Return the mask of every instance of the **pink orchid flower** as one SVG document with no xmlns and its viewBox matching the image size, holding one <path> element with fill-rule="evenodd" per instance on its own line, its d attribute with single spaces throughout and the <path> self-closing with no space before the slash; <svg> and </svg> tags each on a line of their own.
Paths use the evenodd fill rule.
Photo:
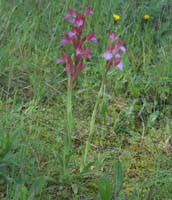
<svg viewBox="0 0 172 200">
<path fill-rule="evenodd" d="M 106 49 L 105 53 L 103 55 L 104 59 L 105 57 L 106 63 L 106 70 L 109 71 L 109 68 L 110 70 L 111 66 L 115 66 L 120 70 L 124 69 L 123 68 L 123 65 L 121 61 L 120 51 L 124 53 L 126 52 L 126 48 L 123 45 L 123 41 L 119 40 L 116 35 L 112 32 L 110 32 L 109 38 L 109 42 Z"/>
<path fill-rule="evenodd" d="M 74 25 L 71 27 L 71 31 L 68 32 L 60 42 L 61 45 L 64 45 L 69 44 L 73 46 L 74 50 L 74 56 L 73 58 L 64 52 L 61 53 L 61 58 L 57 59 L 56 62 L 57 64 L 61 63 L 65 63 L 66 65 L 64 69 L 68 75 L 71 79 L 71 83 L 73 84 L 76 80 L 78 76 L 82 71 L 85 68 L 86 64 L 84 63 L 84 59 L 90 59 L 91 57 L 91 53 L 89 48 L 85 46 L 85 42 L 88 41 L 95 43 L 97 43 L 97 39 L 94 36 L 94 32 L 90 32 L 90 33 L 83 37 L 82 34 L 85 22 L 86 15 L 90 14 L 92 16 L 93 12 L 89 6 L 87 6 L 82 14 L 77 14 L 71 7 L 68 12 L 68 13 L 65 17 L 68 21 Z"/>
</svg>

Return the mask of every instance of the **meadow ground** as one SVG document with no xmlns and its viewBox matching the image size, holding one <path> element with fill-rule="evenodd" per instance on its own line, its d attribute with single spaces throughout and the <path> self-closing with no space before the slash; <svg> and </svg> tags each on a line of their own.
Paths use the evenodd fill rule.
<svg viewBox="0 0 172 200">
<path fill-rule="evenodd" d="M 108 1 L 90 0 L 89 5 L 95 14 L 87 17 L 83 34 L 94 31 L 98 44 L 88 44 L 92 53 L 92 58 L 85 61 L 87 65 L 77 80 L 72 92 L 73 122 L 71 149 L 65 154 L 65 140 L 68 124 L 66 113 L 67 95 L 67 77 L 63 64 L 55 64 L 62 50 L 72 54 L 73 49 L 69 46 L 62 46 L 59 42 L 70 29 L 70 25 L 64 18 L 70 7 L 81 13 L 88 5 L 88 1 L 64 0 L 16 0 L 10 1 L 0 0 L 0 200 L 52 200 L 57 199 L 90 200 L 95 199 L 108 200 L 112 199 L 125 200 L 168 200 L 172 199 L 172 89 L 172 0 L 126 0 Z M 106 84 L 96 110 L 92 133 L 90 138 L 90 121 L 97 97 L 106 63 L 103 57 L 108 41 L 110 31 L 115 32 L 118 37 L 124 41 L 126 52 L 121 58 L 124 66 L 122 72 L 114 67 L 108 73 Z M 83 167 L 83 153 L 88 140 L 89 144 L 86 160 Z M 117 22 L 114 21 L 113 14 L 119 15 L 121 19 Z M 151 17 L 147 20 L 143 19 L 145 14 Z"/>
</svg>

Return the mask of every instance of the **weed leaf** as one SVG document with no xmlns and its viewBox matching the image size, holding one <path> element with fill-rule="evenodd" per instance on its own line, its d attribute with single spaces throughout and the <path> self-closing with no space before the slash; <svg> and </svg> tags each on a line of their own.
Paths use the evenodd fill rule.
<svg viewBox="0 0 172 200">
<path fill-rule="evenodd" d="M 123 176 L 122 165 L 120 161 L 116 161 L 114 167 L 114 187 L 116 196 L 117 196 L 121 188 L 123 181 Z"/>
<path fill-rule="evenodd" d="M 98 184 L 98 188 L 101 199 L 102 200 L 110 200 L 111 198 L 112 191 L 111 190 L 111 185 L 109 179 L 107 175 L 103 175 L 100 179 Z"/>
<path fill-rule="evenodd" d="M 29 192 L 29 196 L 28 200 L 34 200 L 36 195 L 42 194 L 41 193 L 46 183 L 46 181 L 44 177 L 38 177 L 32 185 L 30 191 Z"/>
</svg>

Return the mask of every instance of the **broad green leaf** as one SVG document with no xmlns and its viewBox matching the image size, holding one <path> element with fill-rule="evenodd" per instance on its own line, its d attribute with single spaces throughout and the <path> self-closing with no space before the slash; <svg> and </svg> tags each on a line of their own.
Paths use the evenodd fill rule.
<svg viewBox="0 0 172 200">
<path fill-rule="evenodd" d="M 15 188 L 14 197 L 13 196 L 14 200 L 28 200 L 27 196 L 28 198 L 28 191 L 27 187 L 23 184 L 17 184 Z"/>
<path fill-rule="evenodd" d="M 111 190 L 111 184 L 107 175 L 103 175 L 100 179 L 98 184 L 98 188 L 101 199 L 102 200 L 110 200 L 111 198 L 112 191 Z"/>
<path fill-rule="evenodd" d="M 121 188 L 123 181 L 124 176 L 123 173 L 122 169 L 122 165 L 120 161 L 116 161 L 115 163 L 114 170 L 114 184 L 115 194 L 117 195 L 119 192 Z"/>
<path fill-rule="evenodd" d="M 149 116 L 147 124 L 148 127 L 152 126 L 154 122 L 155 122 L 159 115 L 159 112 L 157 111 L 155 112 L 154 112 Z"/>
<path fill-rule="evenodd" d="M 46 181 L 44 177 L 38 177 L 32 185 L 30 191 L 29 192 L 29 196 L 28 200 L 34 200 L 36 195 L 37 195 L 41 194 L 46 183 Z"/>
</svg>

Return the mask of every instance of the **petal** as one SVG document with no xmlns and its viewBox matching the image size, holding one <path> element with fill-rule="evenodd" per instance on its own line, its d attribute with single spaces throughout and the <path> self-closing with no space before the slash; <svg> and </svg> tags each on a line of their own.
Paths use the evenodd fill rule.
<svg viewBox="0 0 172 200">
<path fill-rule="evenodd" d="M 116 58 L 121 58 L 120 54 L 116 54 L 115 57 Z"/>
<path fill-rule="evenodd" d="M 73 38 L 76 34 L 76 33 L 71 31 L 66 35 L 70 38 Z"/>
<path fill-rule="evenodd" d="M 89 14 L 93 15 L 95 13 L 91 10 L 90 6 L 87 6 L 85 9 L 84 14 Z"/>
<path fill-rule="evenodd" d="M 94 37 L 90 40 L 94 43 L 97 43 L 97 39 Z"/>
<path fill-rule="evenodd" d="M 70 65 L 66 65 L 64 69 L 65 73 L 66 71 L 68 75 L 71 75 L 71 66 Z"/>
<path fill-rule="evenodd" d="M 88 48 L 87 48 L 83 50 L 83 54 L 82 52 L 83 57 L 88 58 L 90 59 L 91 57 L 90 49 Z"/>
<path fill-rule="evenodd" d="M 123 41 L 122 40 L 118 40 L 115 45 L 116 48 L 119 49 L 122 47 L 123 47 Z"/>
<path fill-rule="evenodd" d="M 120 49 L 124 54 L 126 52 L 126 48 L 123 46 L 121 46 Z"/>
<path fill-rule="evenodd" d="M 72 60 L 70 56 L 64 52 L 61 52 L 61 58 L 63 61 L 64 62 L 71 66 L 73 66 Z"/>
<path fill-rule="evenodd" d="M 72 27 L 72 32 L 76 33 L 75 34 L 79 33 L 79 28 L 75 26 Z"/>
<path fill-rule="evenodd" d="M 68 13 L 64 18 L 68 19 L 66 18 L 76 17 L 77 15 L 73 9 L 71 8 L 70 7 Z"/>
<path fill-rule="evenodd" d="M 65 61 L 62 60 L 64 59 L 56 59 L 56 64 L 58 64 Z"/>
<path fill-rule="evenodd" d="M 94 32 L 89 33 L 86 37 L 86 40 L 91 41 L 94 43 L 97 43 L 97 40 L 94 36 Z"/>
<path fill-rule="evenodd" d="M 124 49 L 122 47 L 123 47 L 123 41 L 119 40 L 115 43 L 115 45 L 112 51 L 112 54 L 115 56 L 121 48 L 122 48 L 122 50 L 126 50 Z"/>
<path fill-rule="evenodd" d="M 110 40 L 115 40 L 116 39 L 116 35 L 112 32 L 110 32 Z"/>
<path fill-rule="evenodd" d="M 83 26 L 85 19 L 85 17 L 82 13 L 81 15 L 77 15 L 77 17 L 76 17 L 74 22 L 76 26 L 76 27 L 80 28 L 79 27 Z"/>
<path fill-rule="evenodd" d="M 80 49 L 76 49 L 75 53 L 77 57 L 78 56 L 81 56 L 82 55 L 82 51 Z"/>
<path fill-rule="evenodd" d="M 72 44 L 72 37 L 76 34 L 72 32 L 68 32 L 70 33 L 65 34 L 65 38 L 60 41 L 60 44 L 63 45 L 68 44 Z"/>
<path fill-rule="evenodd" d="M 66 17 L 63 18 L 68 19 L 68 22 L 73 23 L 74 23 L 74 18 L 76 18 L 77 14 L 75 12 L 72 8 L 69 8 L 68 14 L 64 16 Z"/>
<path fill-rule="evenodd" d="M 62 39 L 60 42 L 61 46 L 62 45 L 68 44 L 68 41 L 66 39 Z"/>
<path fill-rule="evenodd" d="M 90 32 L 86 37 L 87 40 L 91 40 L 94 36 L 94 32 Z"/>
<path fill-rule="evenodd" d="M 77 15 L 74 10 L 75 9 L 69 8 L 69 15 L 73 17 L 76 17 Z"/>
<path fill-rule="evenodd" d="M 119 58 L 115 58 L 114 60 L 113 58 L 112 65 L 113 65 L 117 66 L 121 61 L 121 59 Z"/>
<path fill-rule="evenodd" d="M 118 53 L 118 49 L 115 45 L 115 47 L 112 51 L 113 56 L 114 56 L 115 58 Z"/>
<path fill-rule="evenodd" d="M 83 21 L 82 20 L 78 20 L 76 21 L 75 22 L 77 27 L 81 27 L 83 25 Z"/>
<path fill-rule="evenodd" d="M 115 66 L 120 70 L 123 70 L 123 65 L 121 61 L 118 65 Z"/>
<path fill-rule="evenodd" d="M 109 42 L 106 49 L 106 52 L 111 52 L 112 50 L 112 46 L 111 42 Z"/>
<path fill-rule="evenodd" d="M 74 23 L 75 20 L 72 18 L 68 18 L 68 22 L 70 23 Z"/>
<path fill-rule="evenodd" d="M 68 13 L 67 15 L 64 16 L 65 19 L 67 19 L 71 17 Z"/>
<path fill-rule="evenodd" d="M 105 52 L 104 55 L 103 55 L 106 60 L 111 60 L 113 56 L 111 52 Z"/>
</svg>

